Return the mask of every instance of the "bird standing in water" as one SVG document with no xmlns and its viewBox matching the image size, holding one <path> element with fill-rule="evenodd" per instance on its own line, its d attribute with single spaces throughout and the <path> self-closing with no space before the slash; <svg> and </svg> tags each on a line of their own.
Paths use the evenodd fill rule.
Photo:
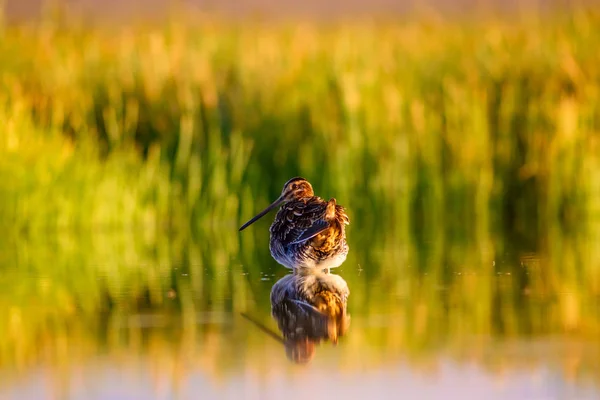
<svg viewBox="0 0 600 400">
<path fill-rule="evenodd" d="M 305 178 L 297 177 L 289 180 L 284 186 L 280 197 L 265 209 L 242 226 L 239 230 L 241 231 L 275 208 L 280 207 L 275 219 L 270 228 L 270 252 L 274 259 L 279 263 L 288 268 L 317 268 L 326 269 L 338 267 L 345 261 L 349 249 L 345 238 L 345 225 L 349 224 L 349 219 L 343 207 L 336 204 L 336 199 L 332 198 L 327 201 L 315 195 L 311 185 Z"/>
</svg>

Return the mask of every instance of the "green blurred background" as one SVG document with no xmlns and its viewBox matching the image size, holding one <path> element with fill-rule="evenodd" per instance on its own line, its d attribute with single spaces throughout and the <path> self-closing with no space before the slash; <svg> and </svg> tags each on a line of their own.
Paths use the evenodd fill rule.
<svg viewBox="0 0 600 400">
<path fill-rule="evenodd" d="M 447 16 L 430 10 L 380 18 L 270 20 L 206 16 L 175 9 L 159 19 L 99 22 L 54 6 L 34 18 L 16 19 L 0 13 L 0 226 L 4 235 L 0 245 L 0 370 L 9 371 L 8 382 L 37 365 L 50 365 L 57 373 L 58 394 L 69 379 L 68 367 L 100 353 L 122 358 L 148 353 L 159 369 L 185 370 L 177 360 L 181 354 L 196 354 L 194 367 L 220 375 L 237 368 L 251 368 L 270 339 L 258 333 L 239 334 L 239 312 L 253 312 L 270 325 L 268 292 L 275 279 L 287 273 L 269 257 L 267 218 L 239 235 L 236 228 L 275 198 L 286 180 L 299 174 L 309 180 L 320 197 L 334 197 L 347 208 L 352 223 L 348 229 L 351 253 L 338 272 L 348 281 L 353 324 L 343 346 L 347 369 L 393 356 L 428 365 L 443 348 L 457 360 L 473 360 L 496 371 L 521 365 L 553 365 L 569 379 L 600 382 L 600 246 L 600 14 L 588 6 L 563 9 Z M 548 351 L 515 357 L 494 344 L 560 337 Z M 151 315 L 152 328 L 140 322 Z"/>
</svg>

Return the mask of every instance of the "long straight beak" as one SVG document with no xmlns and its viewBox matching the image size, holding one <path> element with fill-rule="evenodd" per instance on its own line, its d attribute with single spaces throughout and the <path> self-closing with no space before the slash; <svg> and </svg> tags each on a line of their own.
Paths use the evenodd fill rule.
<svg viewBox="0 0 600 400">
<path fill-rule="evenodd" d="M 247 227 L 262 217 L 274 208 L 277 207 L 283 202 L 284 199 L 281 195 L 279 198 L 272 203 L 266 208 L 250 220 L 243 225 L 239 230 L 240 231 L 244 230 Z"/>
<path fill-rule="evenodd" d="M 280 343 L 285 343 L 283 339 L 276 333 L 258 321 L 254 319 L 245 313 L 242 312 L 241 315 L 249 321 L 251 322 L 264 332 L 266 333 Z"/>
</svg>

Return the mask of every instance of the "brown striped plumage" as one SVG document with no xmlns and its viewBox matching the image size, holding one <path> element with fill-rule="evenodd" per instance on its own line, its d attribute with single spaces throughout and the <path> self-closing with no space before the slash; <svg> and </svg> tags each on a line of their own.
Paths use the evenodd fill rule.
<svg viewBox="0 0 600 400">
<path fill-rule="evenodd" d="M 309 182 L 302 178 L 292 178 L 285 184 L 280 197 L 262 212 L 242 226 L 241 231 L 275 207 L 281 206 L 270 228 L 270 250 L 273 257 L 281 264 L 289 268 L 333 268 L 338 266 L 345 260 L 348 250 L 345 234 L 345 225 L 349 224 L 349 219 L 343 207 L 337 204 L 335 197 L 327 201 L 315 195 Z"/>
</svg>

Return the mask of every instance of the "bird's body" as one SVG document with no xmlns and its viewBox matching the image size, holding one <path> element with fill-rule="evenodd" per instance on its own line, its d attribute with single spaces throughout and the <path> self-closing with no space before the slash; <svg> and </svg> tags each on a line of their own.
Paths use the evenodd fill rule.
<svg viewBox="0 0 600 400">
<path fill-rule="evenodd" d="M 270 228 L 270 252 L 274 259 L 279 263 L 289 268 L 312 268 L 327 269 L 337 267 L 345 261 L 349 249 L 346 242 L 344 225 L 350 223 L 343 207 L 336 205 L 336 199 L 326 201 L 318 197 L 314 196 L 291 201 L 281 206 Z M 303 236 L 308 236 L 321 228 L 325 228 L 311 238 L 302 240 Z"/>
<path fill-rule="evenodd" d="M 315 195 L 309 182 L 302 178 L 293 178 L 285 184 L 280 197 L 266 209 L 240 228 L 240 231 L 275 207 L 281 205 L 270 228 L 270 252 L 274 259 L 279 263 L 288 268 L 312 268 L 327 269 L 337 267 L 345 261 L 349 248 L 346 241 L 345 232 L 345 225 L 349 224 L 349 219 L 343 207 L 337 204 L 335 198 L 327 201 Z"/>
</svg>

